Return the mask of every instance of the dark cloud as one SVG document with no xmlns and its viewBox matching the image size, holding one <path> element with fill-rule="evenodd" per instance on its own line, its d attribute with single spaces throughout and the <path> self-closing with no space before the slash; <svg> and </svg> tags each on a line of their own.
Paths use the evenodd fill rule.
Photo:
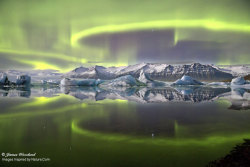
<svg viewBox="0 0 250 167">
<path fill-rule="evenodd" d="M 192 30 L 188 29 L 180 29 L 180 35 L 175 37 L 176 33 L 174 29 L 159 30 L 151 29 L 149 30 L 124 32 L 105 34 L 95 35 L 81 40 L 81 45 L 86 45 L 93 48 L 97 48 L 101 50 L 108 50 L 110 60 L 115 59 L 123 53 L 129 53 L 128 57 L 135 57 L 137 62 L 166 62 L 173 63 L 187 61 L 207 63 L 215 63 L 223 60 L 234 60 L 238 56 L 242 55 L 244 57 L 250 53 L 249 42 L 250 44 L 250 35 L 241 33 L 229 32 L 231 31 L 225 32 L 210 31 L 202 29 L 196 29 Z M 135 51 L 131 54 L 130 50 L 134 50 Z"/>
</svg>

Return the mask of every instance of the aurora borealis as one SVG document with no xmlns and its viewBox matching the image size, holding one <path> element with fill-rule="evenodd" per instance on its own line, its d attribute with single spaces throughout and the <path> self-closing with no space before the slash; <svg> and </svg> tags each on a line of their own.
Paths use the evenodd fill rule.
<svg viewBox="0 0 250 167">
<path fill-rule="evenodd" d="M 249 16 L 250 5 L 248 0 L 213 0 L 209 1 L 201 0 L 160 0 L 152 1 L 148 0 L 142 1 L 99 0 L 85 1 L 76 0 L 72 1 L 60 0 L 32 1 L 34 0 L 0 0 L 0 65 L 1 69 L 56 69 L 62 72 L 68 71 L 75 67 L 80 65 L 89 66 L 95 65 L 112 66 L 118 66 L 146 62 L 156 62 L 175 63 L 192 62 L 197 61 L 203 63 L 210 63 L 222 65 L 239 64 L 250 64 L 250 14 Z"/>
</svg>

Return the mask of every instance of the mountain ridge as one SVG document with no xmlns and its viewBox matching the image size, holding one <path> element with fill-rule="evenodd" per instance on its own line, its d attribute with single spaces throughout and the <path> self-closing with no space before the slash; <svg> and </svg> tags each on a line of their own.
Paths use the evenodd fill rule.
<svg viewBox="0 0 250 167">
<path fill-rule="evenodd" d="M 120 67 L 111 67 L 95 66 L 87 68 L 85 67 L 79 67 L 69 72 L 64 74 L 65 77 L 74 78 L 102 79 L 108 80 L 127 75 L 130 75 L 138 79 L 142 70 L 148 77 L 154 80 L 167 81 L 174 81 L 180 78 L 185 75 L 187 75 L 195 79 L 205 81 L 220 81 L 233 78 L 232 74 L 221 70 L 218 68 L 216 68 L 212 65 L 206 65 L 198 63 L 187 64 L 181 65 L 176 65 L 156 63 L 143 63 L 139 64 L 131 65 Z M 78 69 L 82 68 L 82 70 Z"/>
</svg>

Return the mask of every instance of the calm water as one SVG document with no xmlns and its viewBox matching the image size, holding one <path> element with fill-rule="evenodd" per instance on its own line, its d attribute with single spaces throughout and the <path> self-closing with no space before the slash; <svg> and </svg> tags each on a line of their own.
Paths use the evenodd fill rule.
<svg viewBox="0 0 250 167">
<path fill-rule="evenodd" d="M 48 162 L 0 162 L 2 166 L 25 166 L 29 165 L 44 166 L 106 166 L 110 167 L 135 166 L 182 166 L 205 166 L 208 162 L 224 156 L 238 143 L 242 143 L 244 138 L 250 138 L 250 109 L 249 90 L 243 89 L 195 87 L 145 89 L 127 89 L 105 90 L 97 88 L 61 88 L 39 88 L 12 90 L 0 89 L 0 144 L 0 152 L 5 153 L 36 153 L 36 158 L 51 158 Z"/>
</svg>

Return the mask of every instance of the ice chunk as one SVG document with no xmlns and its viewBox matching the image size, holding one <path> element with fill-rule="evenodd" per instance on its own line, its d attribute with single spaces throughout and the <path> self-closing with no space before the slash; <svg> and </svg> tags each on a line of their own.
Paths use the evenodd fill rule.
<svg viewBox="0 0 250 167">
<path fill-rule="evenodd" d="M 176 80 L 172 85 L 203 85 L 203 83 L 192 78 L 192 77 L 185 75 L 180 79 Z"/>
<path fill-rule="evenodd" d="M 75 80 L 72 80 L 68 78 L 64 78 L 60 81 L 60 85 L 63 86 L 77 86 L 77 84 Z"/>
<path fill-rule="evenodd" d="M 244 78 L 242 77 L 238 77 L 233 79 L 232 78 L 231 85 L 242 85 L 246 84 L 246 82 Z"/>
<path fill-rule="evenodd" d="M 117 78 L 113 80 L 108 81 L 105 83 L 101 85 L 103 85 L 107 86 L 122 87 L 126 87 L 141 86 L 146 86 L 146 84 L 141 82 L 130 75 L 124 75 L 126 76 L 122 76 Z"/>
<path fill-rule="evenodd" d="M 145 74 L 143 70 L 141 70 L 140 75 L 138 79 L 139 81 L 146 84 L 146 83 L 153 82 L 153 80 L 149 78 L 150 77 L 146 74 Z"/>
<path fill-rule="evenodd" d="M 155 81 L 150 78 L 148 74 L 147 74 L 142 70 L 141 69 L 140 75 L 138 79 L 139 81 L 145 84 L 149 87 L 164 86 L 168 85 L 167 84 L 163 82 L 159 81 Z"/>
<path fill-rule="evenodd" d="M 6 74 L 4 73 L 2 73 L 0 77 L 0 85 L 4 85 L 8 84 L 9 80 L 8 82 L 8 78 Z"/>
<path fill-rule="evenodd" d="M 41 84 L 45 85 L 46 83 L 47 85 L 47 81 L 45 80 L 41 80 Z"/>
<path fill-rule="evenodd" d="M 20 86 L 23 85 L 21 86 L 26 86 L 30 85 L 31 81 L 31 77 L 27 75 L 19 75 L 21 76 L 17 76 L 16 85 Z"/>
<path fill-rule="evenodd" d="M 95 80 L 97 79 L 78 79 L 80 80 L 75 79 L 63 78 L 60 83 L 61 86 L 96 86 L 103 82 L 103 81 L 99 79 Z"/>
<path fill-rule="evenodd" d="M 83 79 L 81 80 L 76 80 L 78 86 L 96 86 L 103 82 L 103 81 L 99 79 L 95 80 L 97 79 Z"/>
</svg>

